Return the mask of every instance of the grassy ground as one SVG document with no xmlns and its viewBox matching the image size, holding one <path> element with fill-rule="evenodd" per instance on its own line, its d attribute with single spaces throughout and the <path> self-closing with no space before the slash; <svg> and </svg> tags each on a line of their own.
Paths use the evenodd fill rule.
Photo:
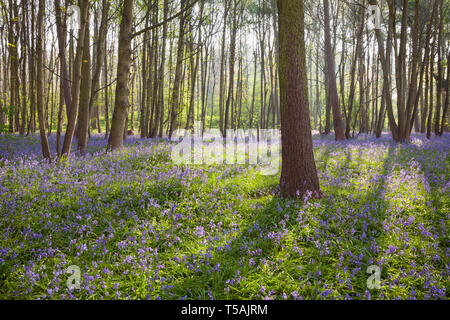
<svg viewBox="0 0 450 320">
<path fill-rule="evenodd" d="M 336 143 L 329 137 L 314 137 L 316 161 L 324 197 L 319 200 L 283 200 L 276 195 L 279 176 L 260 176 L 255 166 L 175 166 L 170 159 L 171 144 L 163 141 L 150 141 L 131 138 L 123 152 L 108 155 L 103 152 L 104 141 L 100 135 L 90 141 L 91 155 L 85 158 L 75 156 L 50 164 L 40 161 L 39 142 L 37 138 L 0 137 L 0 299 L 329 299 L 446 299 L 449 295 L 449 155 L 450 135 L 428 141 L 423 136 L 415 136 L 410 144 L 394 144 L 388 136 Z M 81 268 L 81 290 L 69 290 L 66 283 L 69 276 L 65 271 L 71 264 Z M 381 268 L 381 289 L 369 289 L 367 269 L 373 264 Z M 54 147 L 54 136 L 49 140 Z"/>
</svg>

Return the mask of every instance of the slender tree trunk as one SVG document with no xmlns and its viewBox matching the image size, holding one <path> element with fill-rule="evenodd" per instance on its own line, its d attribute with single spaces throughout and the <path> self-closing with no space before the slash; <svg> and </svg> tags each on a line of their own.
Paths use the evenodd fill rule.
<svg viewBox="0 0 450 320">
<path fill-rule="evenodd" d="M 89 7 L 89 0 L 80 0 L 81 23 L 78 38 L 77 50 L 74 62 L 73 69 L 73 78 L 71 94 L 72 96 L 72 103 L 70 109 L 68 121 L 62 152 L 63 156 L 70 154 L 72 145 L 72 141 L 75 129 L 76 124 L 79 105 L 80 93 L 81 74 L 82 66 L 82 59 L 84 48 L 85 27 L 87 23 L 87 19 Z"/>
<path fill-rule="evenodd" d="M 257 65 L 257 53 L 258 52 L 254 51 L 254 75 L 253 80 L 252 97 L 250 113 L 249 117 L 249 128 L 252 129 L 253 127 L 254 112 L 255 100 L 256 87 Z"/>
<path fill-rule="evenodd" d="M 449 93 L 450 88 L 449 84 L 450 76 L 450 65 L 448 62 L 447 65 L 447 79 L 445 82 L 445 89 L 444 87 L 445 93 L 444 107 L 443 111 L 440 130 L 439 135 L 443 135 L 444 131 L 448 131 L 448 127 L 449 105 Z M 450 61 L 450 52 L 447 57 L 447 62 Z"/>
<path fill-rule="evenodd" d="M 389 124 L 392 134 L 394 140 L 397 141 L 399 140 L 399 129 L 394 118 L 392 98 L 391 92 L 390 69 L 391 42 L 393 32 L 393 28 L 391 22 L 389 25 L 389 34 L 387 42 L 386 54 L 385 51 L 381 33 L 379 29 L 375 29 L 375 33 L 379 50 L 379 55 L 383 72 L 383 93 L 388 115 Z"/>
<path fill-rule="evenodd" d="M 36 109 L 35 100 L 36 95 L 35 90 L 35 55 L 34 57 L 35 52 L 34 47 L 35 49 L 35 30 L 34 26 L 35 16 L 34 4 L 36 3 L 32 0 L 31 5 L 31 31 L 30 35 L 31 39 L 29 47 L 29 78 L 30 88 L 29 92 L 30 98 L 30 116 L 29 123 L 27 131 L 27 135 L 34 133 L 35 129 L 35 107 Z"/>
<path fill-rule="evenodd" d="M 365 69 L 366 67 L 364 61 L 364 51 L 362 50 L 360 51 L 359 60 L 359 107 L 360 113 L 359 111 L 360 119 L 360 128 L 359 132 L 362 133 L 367 133 L 366 120 L 367 115 L 366 112 L 365 88 L 364 77 L 365 79 Z"/>
<path fill-rule="evenodd" d="M 171 138 L 173 133 L 178 127 L 178 123 L 177 119 L 179 115 L 179 93 L 181 83 L 182 69 L 184 49 L 185 25 L 186 15 L 182 13 L 180 20 L 178 41 L 177 58 L 174 83 L 172 96 L 171 107 L 171 117 L 169 133 L 169 138 Z M 181 0 L 181 10 L 183 11 L 186 4 L 186 0 Z"/>
<path fill-rule="evenodd" d="M 103 72 L 104 80 L 103 78 L 105 88 L 104 91 L 105 116 L 105 139 L 109 138 L 110 129 L 109 112 L 109 88 L 107 87 L 108 83 L 108 77 L 107 48 L 107 44 L 105 40 L 104 45 L 104 57 L 103 66 L 104 70 Z"/>
<path fill-rule="evenodd" d="M 224 6 L 224 14 L 222 34 L 221 47 L 220 71 L 219 88 L 219 128 L 223 135 L 225 135 L 224 114 L 224 107 L 225 85 L 225 48 L 226 30 L 227 20 L 229 8 L 229 1 L 225 1 Z"/>
<path fill-rule="evenodd" d="M 166 22 L 163 26 L 163 35 L 161 53 L 161 57 L 158 80 L 159 84 L 159 91 L 158 95 L 159 107 L 159 119 L 157 118 L 159 122 L 159 129 L 158 136 L 162 138 L 164 131 L 164 78 L 166 55 L 166 45 L 167 31 L 168 27 Z M 163 20 L 167 20 L 169 9 L 169 4 L 168 0 L 164 0 Z"/>
<path fill-rule="evenodd" d="M 37 43 L 36 47 L 37 81 L 37 105 L 38 117 L 40 133 L 41 142 L 43 157 L 50 160 L 50 151 L 46 133 L 45 124 L 43 105 L 43 51 L 43 23 L 45 8 L 45 0 L 39 0 L 39 7 L 37 21 Z"/>
<path fill-rule="evenodd" d="M 95 110 L 94 105 L 97 95 L 98 88 L 100 80 L 100 75 L 102 68 L 103 55 L 105 54 L 105 48 L 104 43 L 106 40 L 106 38 L 108 27 L 109 0 L 102 0 L 102 13 L 99 31 L 96 37 L 97 43 L 96 47 L 97 47 L 95 67 L 94 73 L 92 79 L 92 83 L 90 86 L 91 93 L 90 91 L 89 108 L 90 118 L 93 118 Z M 97 113 L 98 115 L 98 108 Z M 100 125 L 99 128 L 100 131 Z"/>
<path fill-rule="evenodd" d="M 134 0 L 124 0 L 119 35 L 119 48 L 117 72 L 116 94 L 114 111 L 112 121 L 111 130 L 108 143 L 108 150 L 114 151 L 123 148 L 123 135 L 129 104 L 129 87 L 128 80 L 130 72 L 131 56 L 131 30 L 133 15 Z"/>
<path fill-rule="evenodd" d="M 333 121 L 335 133 L 335 140 L 345 140 L 345 134 L 344 127 L 342 121 L 338 95 L 337 90 L 335 72 L 335 68 L 334 57 L 332 53 L 330 31 L 329 0 L 324 0 L 325 32 L 325 44 L 326 60 L 329 82 L 328 80 L 329 87 L 329 91 L 333 113 Z"/>
<path fill-rule="evenodd" d="M 62 19 L 61 7 L 60 0 L 54 0 L 55 12 L 55 19 L 57 30 L 59 52 L 60 70 L 62 86 L 61 88 L 63 91 L 66 108 L 66 114 L 67 118 L 69 118 L 71 103 L 72 105 L 72 101 L 70 85 L 70 80 L 67 68 L 66 55 L 66 19 Z"/>
<path fill-rule="evenodd" d="M 151 67 L 152 82 L 148 82 L 152 84 L 151 92 L 151 96 L 149 102 L 150 104 L 151 114 L 149 118 L 149 125 L 147 134 L 147 138 L 153 138 L 157 129 L 158 122 L 156 121 L 155 116 L 157 112 L 156 110 L 158 107 L 158 70 L 158 45 L 159 41 L 158 34 L 158 29 L 154 27 L 152 34 L 151 62 Z M 158 16 L 158 6 L 153 11 L 153 16 L 152 23 L 153 25 L 157 24 Z"/>
<path fill-rule="evenodd" d="M 426 121 L 428 113 L 428 109 L 429 105 L 428 103 L 429 89 L 429 68 L 430 60 L 429 58 L 425 60 L 426 65 L 425 76 L 425 87 L 423 95 L 423 103 L 421 113 L 421 125 L 420 132 L 425 134 L 426 130 Z"/>
<path fill-rule="evenodd" d="M 224 114 L 225 119 L 224 128 L 224 136 L 226 136 L 226 130 L 229 129 L 229 119 L 230 107 L 233 102 L 232 102 L 234 95 L 234 76 L 236 48 L 237 21 L 237 1 L 233 0 L 233 17 L 231 29 L 230 49 L 229 68 L 229 78 L 228 95 L 225 108 L 225 116 Z"/>
<path fill-rule="evenodd" d="M 434 39 L 432 46 L 432 51 L 430 63 L 430 87 L 429 85 L 430 92 L 429 90 L 430 95 L 429 110 L 427 122 L 427 133 L 426 135 L 429 140 L 431 138 L 432 126 L 432 120 L 434 103 L 433 94 L 434 89 L 433 82 L 434 63 L 437 38 L 435 34 Z"/>
<path fill-rule="evenodd" d="M 63 85 L 62 83 L 63 81 L 60 77 L 59 85 L 60 83 L 59 100 L 59 104 L 58 115 L 57 124 L 56 145 L 56 151 L 58 156 L 62 155 L 61 154 L 61 138 L 62 130 L 63 114 L 64 100 Z"/>
<path fill-rule="evenodd" d="M 15 117 L 15 113 L 18 109 L 19 106 L 18 95 L 19 88 L 18 87 L 19 66 L 18 47 L 18 31 L 17 23 L 18 25 L 17 3 L 13 0 L 9 0 L 9 14 L 8 19 L 9 23 L 8 30 L 8 42 L 10 62 L 10 102 L 9 104 L 10 108 L 8 116 L 9 130 L 10 134 L 16 131 L 17 126 L 15 126 L 16 121 Z"/>
<path fill-rule="evenodd" d="M 437 70 L 438 74 L 436 86 L 436 109 L 434 121 L 434 129 L 435 135 L 439 135 L 440 130 L 440 126 L 442 101 L 442 87 L 443 89 L 442 80 L 443 76 L 442 50 L 444 15 L 442 9 L 443 9 L 441 4 L 441 16 L 439 24 L 438 22 L 439 29 L 438 33 L 437 54 L 438 58 L 437 59 L 438 63 L 437 64 Z M 443 0 L 441 0 L 442 4 Z M 436 0 L 434 1 L 440 1 Z"/>
<path fill-rule="evenodd" d="M 90 16 L 88 12 L 84 41 L 84 48 L 82 61 L 82 71 L 80 89 L 79 115 L 78 120 L 77 141 L 78 139 L 78 150 L 81 155 L 85 155 L 89 136 L 88 135 L 89 131 L 90 117 L 90 104 L 91 82 L 91 65 L 90 42 L 90 27 L 89 18 Z"/>
<path fill-rule="evenodd" d="M 27 74 L 26 70 L 27 66 L 27 24 L 26 24 L 28 13 L 27 8 L 27 4 L 24 0 L 22 3 L 22 28 L 21 32 L 22 36 L 21 40 L 22 52 L 22 76 L 21 74 L 22 80 L 22 103 L 20 131 L 19 133 L 21 136 L 25 135 L 26 124 L 27 106 L 27 85 L 26 80 Z"/>
</svg>

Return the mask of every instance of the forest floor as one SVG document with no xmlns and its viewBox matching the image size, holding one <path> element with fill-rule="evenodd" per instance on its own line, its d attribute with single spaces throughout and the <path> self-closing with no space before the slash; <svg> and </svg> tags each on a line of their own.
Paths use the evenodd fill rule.
<svg viewBox="0 0 450 320">
<path fill-rule="evenodd" d="M 123 152 L 108 154 L 104 152 L 105 141 L 101 135 L 92 137 L 89 147 L 91 154 L 86 157 L 74 156 L 49 164 L 42 160 L 38 137 L 0 136 L 0 299 L 288 299 L 445 299 L 449 297 L 450 249 L 449 243 L 450 187 L 450 134 L 428 140 L 422 135 L 414 135 L 409 144 L 395 144 L 387 134 L 380 138 L 356 139 L 338 143 L 331 137 L 314 136 L 315 156 L 324 197 L 320 199 L 287 200 L 277 197 L 278 176 L 259 176 L 257 167 L 241 165 L 227 166 L 177 166 L 171 161 L 170 152 L 173 145 L 165 141 L 129 139 Z M 66 268 L 75 265 L 81 269 L 81 289 L 68 290 Z M 368 289 L 368 268 L 373 265 L 380 267 L 380 289 Z M 49 140 L 54 151 L 55 135 Z"/>
</svg>

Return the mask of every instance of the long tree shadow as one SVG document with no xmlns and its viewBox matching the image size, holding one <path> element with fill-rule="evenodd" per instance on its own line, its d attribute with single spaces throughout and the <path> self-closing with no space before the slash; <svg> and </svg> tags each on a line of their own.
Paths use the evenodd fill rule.
<svg viewBox="0 0 450 320">
<path fill-rule="evenodd" d="M 228 244 L 212 253 L 212 257 L 209 264 L 201 266 L 191 274 L 174 281 L 173 298 L 184 297 L 191 299 L 209 299 L 211 292 L 216 292 L 214 298 L 218 299 L 239 298 L 250 298 L 263 297 L 258 290 L 249 296 L 248 293 L 241 293 L 235 286 L 230 294 L 230 288 L 242 279 L 251 278 L 253 282 L 258 282 L 258 275 L 261 271 L 261 265 L 265 265 L 264 261 L 276 259 L 277 254 L 285 248 L 281 245 L 274 244 L 273 237 L 282 237 L 282 232 L 291 231 L 297 217 L 291 213 L 288 218 L 285 211 L 280 209 L 289 201 L 273 196 L 261 209 L 256 211 L 253 219 L 242 228 L 240 233 Z M 370 199 L 376 202 L 378 207 L 378 224 L 373 226 L 373 230 L 380 230 L 387 206 L 382 195 L 384 190 L 384 180 L 387 175 L 394 159 L 394 148 L 390 146 L 380 173 L 373 188 L 366 194 L 366 200 Z M 297 271 L 305 266 L 299 265 L 291 270 L 278 270 L 289 274 L 285 275 L 292 278 L 302 275 L 304 279 L 297 281 L 307 285 L 311 282 L 321 285 L 320 280 L 315 279 L 311 272 L 315 267 L 308 266 L 308 274 L 305 280 L 304 273 Z M 303 249 L 309 250 L 308 246 L 315 246 L 314 239 L 307 237 L 301 240 L 302 236 L 298 235 L 299 241 L 306 245 Z M 342 241 L 347 242 L 338 244 L 341 248 L 351 246 L 355 240 L 342 237 Z M 355 290 L 365 291 L 365 282 L 361 281 L 355 285 Z M 354 226 L 358 235 L 363 232 L 363 223 Z M 369 251 L 370 244 L 367 239 L 361 242 Z M 304 289 L 313 297 L 318 295 L 310 289 Z M 351 156 L 347 152 L 346 163 L 352 162 Z M 370 237 L 383 237 L 380 232 Z M 296 208 L 296 210 L 303 211 L 303 204 Z M 257 288 L 259 284 L 252 283 L 253 287 Z M 317 262 L 319 269 L 321 263 Z M 367 257 L 367 263 L 371 257 Z M 325 231 L 322 228 L 319 232 Z M 276 293 L 281 295 L 281 291 Z M 318 259 L 322 257 L 313 257 Z M 297 200 L 295 203 L 300 204 Z"/>
<path fill-rule="evenodd" d="M 450 240 L 445 236 L 448 231 L 445 224 L 441 222 L 449 219 L 448 208 L 449 204 L 448 199 L 448 194 L 442 193 L 440 189 L 444 186 L 442 185 L 449 182 L 448 163 L 449 165 L 448 148 L 447 146 L 445 150 L 432 149 L 426 150 L 421 146 L 412 143 L 408 143 L 407 147 L 410 151 L 401 153 L 405 158 L 405 163 L 411 163 L 416 162 L 420 165 L 419 169 L 425 180 L 424 183 L 427 204 L 433 207 L 435 213 L 431 216 L 432 226 L 440 236 L 437 240 L 439 244 L 439 247 L 448 248 L 450 244 Z M 439 181 L 442 177 L 435 176 L 431 167 L 434 166 L 439 166 L 439 164 L 434 161 L 437 159 L 427 158 L 422 156 L 428 152 L 444 152 L 446 155 L 446 159 L 440 164 L 445 167 L 446 172 L 443 181 Z"/>
<path fill-rule="evenodd" d="M 233 284 L 226 281 L 235 278 L 244 278 L 250 275 L 258 272 L 258 266 L 263 259 L 268 259 L 272 253 L 273 247 L 273 242 L 264 234 L 269 231 L 274 232 L 280 231 L 279 222 L 284 218 L 285 212 L 278 210 L 280 201 L 279 198 L 273 197 L 266 205 L 257 211 L 253 219 L 242 228 L 240 233 L 228 244 L 217 248 L 212 257 L 210 264 L 202 266 L 198 271 L 184 278 L 175 281 L 173 293 L 175 298 L 185 296 L 190 299 L 208 299 L 208 292 L 222 292 L 225 294 L 213 297 L 223 299 L 227 297 L 225 289 Z"/>
</svg>

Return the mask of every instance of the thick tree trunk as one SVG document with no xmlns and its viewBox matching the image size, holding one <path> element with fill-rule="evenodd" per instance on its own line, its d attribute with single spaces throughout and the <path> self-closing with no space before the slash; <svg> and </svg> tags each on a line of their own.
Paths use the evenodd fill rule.
<svg viewBox="0 0 450 320">
<path fill-rule="evenodd" d="M 320 190 L 318 177 L 314 159 L 308 101 L 305 47 L 304 36 L 304 14 L 303 1 L 299 0 L 278 0 L 279 44 L 279 71 L 281 110 L 282 168 L 280 186 L 282 196 L 291 197 L 304 196 L 309 190 L 319 196 Z"/>
</svg>

